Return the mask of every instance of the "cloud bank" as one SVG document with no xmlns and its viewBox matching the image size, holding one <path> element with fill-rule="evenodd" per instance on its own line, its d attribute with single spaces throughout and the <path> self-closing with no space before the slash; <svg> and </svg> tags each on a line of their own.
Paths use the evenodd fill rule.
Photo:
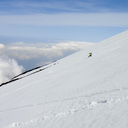
<svg viewBox="0 0 128 128">
<path fill-rule="evenodd" d="M 4 45 L 1 44 L 1 48 L 0 53 L 2 55 L 6 55 L 17 60 L 20 64 L 24 66 L 26 70 L 37 66 L 47 64 L 45 63 L 51 62 L 55 60 L 57 60 L 75 52 L 81 49 L 86 48 L 91 45 L 92 45 L 92 43 L 84 42 L 80 42 L 68 41 L 70 42 L 53 43 L 39 43 L 29 44 L 31 43 L 18 42 L 10 44 Z"/>
<path fill-rule="evenodd" d="M 12 78 L 17 75 L 21 73 L 23 69 L 23 67 L 18 65 L 18 64 L 14 59 L 10 59 L 10 58 L 3 56 L 5 57 L 1 56 L 0 57 L 0 84 L 10 80 Z"/>
<path fill-rule="evenodd" d="M 69 42 L 64 43 L 48 44 L 37 43 L 35 44 L 27 44 L 19 42 L 19 44 L 17 43 L 11 45 L 7 47 L 7 50 L 11 52 L 9 53 L 15 55 L 15 57 L 20 58 L 22 60 L 27 59 L 36 58 L 40 56 L 50 57 L 49 58 L 60 56 L 63 56 L 65 52 L 72 51 L 76 51 L 84 48 L 92 44 L 84 42 L 75 42 L 71 41 Z"/>
</svg>

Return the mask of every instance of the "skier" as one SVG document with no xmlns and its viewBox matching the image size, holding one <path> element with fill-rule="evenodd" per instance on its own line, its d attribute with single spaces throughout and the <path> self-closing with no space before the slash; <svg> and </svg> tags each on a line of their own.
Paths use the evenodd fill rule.
<svg viewBox="0 0 128 128">
<path fill-rule="evenodd" d="M 88 57 L 92 57 L 92 52 L 90 52 Z"/>
</svg>

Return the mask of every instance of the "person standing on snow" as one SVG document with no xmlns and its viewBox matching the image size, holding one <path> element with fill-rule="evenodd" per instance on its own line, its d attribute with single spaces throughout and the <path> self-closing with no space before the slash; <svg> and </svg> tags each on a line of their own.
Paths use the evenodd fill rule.
<svg viewBox="0 0 128 128">
<path fill-rule="evenodd" d="M 92 57 L 92 52 L 90 52 L 88 57 Z"/>
</svg>

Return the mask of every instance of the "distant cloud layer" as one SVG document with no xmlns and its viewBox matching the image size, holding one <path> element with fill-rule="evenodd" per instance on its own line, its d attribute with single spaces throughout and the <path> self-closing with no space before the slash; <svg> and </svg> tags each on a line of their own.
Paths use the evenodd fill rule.
<svg viewBox="0 0 128 128">
<path fill-rule="evenodd" d="M 35 66 L 42 63 L 43 64 L 50 61 L 64 57 L 79 50 L 87 47 L 93 44 L 91 43 L 84 42 L 80 42 L 68 41 L 70 42 L 54 43 L 42 43 L 30 44 L 26 44 L 22 42 L 19 42 L 6 45 L 0 44 L 0 49 L 1 47 L 0 54 L 2 55 L 6 55 L 17 60 L 21 62 L 22 60 L 22 62 L 29 61 L 27 62 L 31 65 L 29 62 L 33 60 L 39 60 L 36 62 L 33 61 L 33 63 L 35 63 Z"/>
<path fill-rule="evenodd" d="M 83 42 L 75 42 L 71 41 L 71 42 L 64 43 L 50 44 L 43 44 L 39 43 L 35 45 L 36 44 L 26 44 L 22 43 L 22 45 L 20 42 L 18 46 L 17 44 L 19 43 L 16 44 L 11 45 L 13 46 L 8 46 L 7 48 L 11 53 L 12 54 L 18 57 L 19 58 L 24 60 L 25 59 L 38 58 L 36 57 L 43 56 L 48 57 L 50 58 L 59 56 L 63 56 L 64 53 L 70 51 L 76 51 L 88 46 L 89 44 L 90 46 L 90 44 Z"/>
</svg>

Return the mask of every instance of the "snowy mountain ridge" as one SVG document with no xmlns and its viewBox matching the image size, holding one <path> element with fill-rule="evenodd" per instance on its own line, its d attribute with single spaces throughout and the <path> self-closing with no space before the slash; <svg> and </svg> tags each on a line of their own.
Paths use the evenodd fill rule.
<svg viewBox="0 0 128 128">
<path fill-rule="evenodd" d="M 48 68 L 42 67 L 45 69 L 16 81 L 13 82 L 1 87 L 0 90 L 0 128 L 52 128 L 50 127 L 57 128 L 104 128 L 124 128 L 128 127 L 127 116 L 128 118 L 128 78 L 127 80 L 128 72 L 128 31 L 119 34 L 98 43 L 88 48 L 67 57 L 49 65 L 47 64 Z M 92 57 L 88 57 L 89 52 L 92 52 Z"/>
</svg>

